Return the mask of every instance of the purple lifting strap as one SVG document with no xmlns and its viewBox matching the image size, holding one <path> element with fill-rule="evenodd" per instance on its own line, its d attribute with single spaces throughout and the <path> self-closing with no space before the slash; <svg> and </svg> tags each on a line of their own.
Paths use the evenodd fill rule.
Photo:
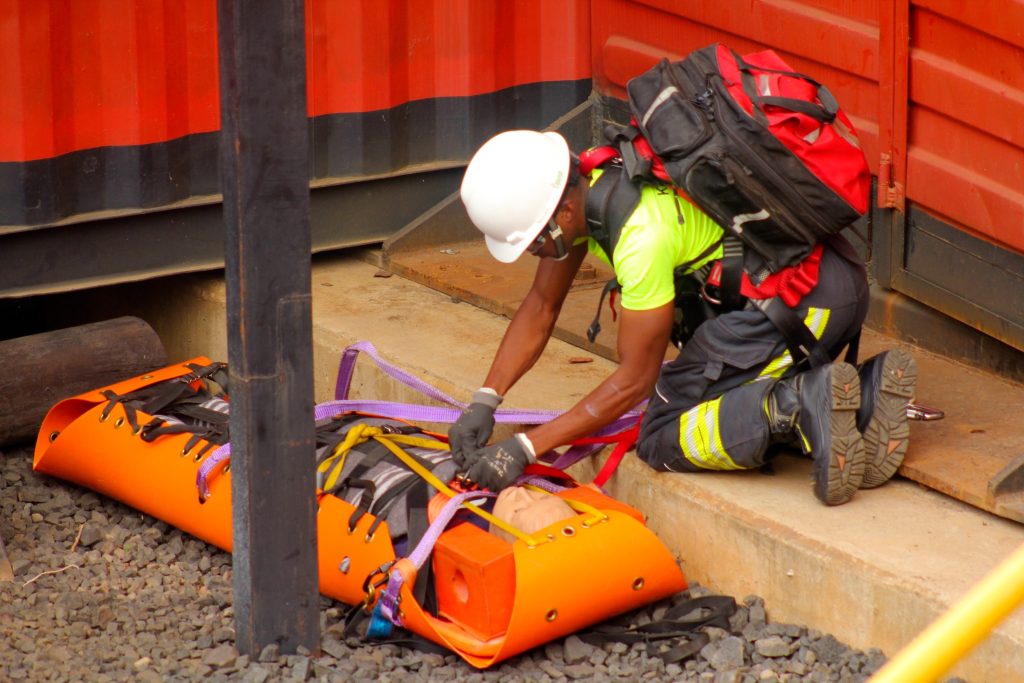
<svg viewBox="0 0 1024 683">
<path fill-rule="evenodd" d="M 313 413 L 317 422 L 348 411 L 364 412 L 412 422 L 454 423 L 469 405 L 456 400 L 439 389 L 383 360 L 371 342 L 360 341 L 345 348 L 341 355 L 336 383 L 335 400 L 316 405 Z M 356 400 L 347 398 L 358 354 L 366 353 L 384 373 L 424 395 L 444 403 L 448 406 L 430 406 L 374 400 Z M 524 409 L 518 410 L 498 408 L 493 415 L 497 423 L 535 425 L 547 422 L 561 414 L 561 411 Z M 605 444 L 573 445 L 563 453 L 553 451 L 540 455 L 539 459 L 556 468 L 564 469 L 600 450 Z M 222 445 L 202 463 L 197 474 L 197 487 L 201 501 L 209 497 L 208 477 L 221 462 L 230 457 L 230 444 Z M 618 432 L 635 424 L 642 412 L 639 406 L 596 432 L 593 436 L 604 436 Z"/>
<path fill-rule="evenodd" d="M 439 537 L 445 530 L 448 524 L 466 500 L 487 497 L 497 497 L 496 493 L 476 491 L 468 491 L 457 494 L 447 502 L 408 558 L 414 565 L 418 571 L 430 556 Z M 400 591 L 404 581 L 402 574 L 393 569 L 389 574 L 387 588 L 380 598 L 382 615 L 397 626 L 402 626 L 398 608 L 400 600 Z"/>
</svg>

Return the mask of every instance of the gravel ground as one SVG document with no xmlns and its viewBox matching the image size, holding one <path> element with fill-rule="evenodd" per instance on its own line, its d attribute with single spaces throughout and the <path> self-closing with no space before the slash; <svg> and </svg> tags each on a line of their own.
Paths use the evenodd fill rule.
<svg viewBox="0 0 1024 683">
<path fill-rule="evenodd" d="M 665 665 L 660 658 L 646 656 L 643 644 L 610 643 L 596 648 L 572 636 L 479 672 L 453 655 L 427 654 L 390 645 L 371 646 L 341 639 L 339 620 L 345 606 L 325 598 L 322 602 L 322 654 L 280 654 L 270 645 L 258 657 L 240 656 L 233 647 L 232 576 L 230 555 L 137 511 L 76 486 L 32 473 L 29 448 L 0 452 L 0 532 L 16 578 L 0 584 L 0 681 L 245 681 L 502 681 L 699 681 L 709 683 L 742 683 L 784 681 L 864 681 L 885 662 L 881 651 L 854 651 L 828 635 L 798 625 L 771 623 L 762 600 L 754 595 L 742 600 L 728 630 L 708 628 L 711 642 L 697 655 L 680 664 Z M 650 619 L 663 604 L 639 614 L 637 620 Z"/>
</svg>

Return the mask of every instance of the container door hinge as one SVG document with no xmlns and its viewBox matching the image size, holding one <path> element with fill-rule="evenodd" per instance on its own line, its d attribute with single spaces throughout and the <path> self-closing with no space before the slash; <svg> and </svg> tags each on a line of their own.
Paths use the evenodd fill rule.
<svg viewBox="0 0 1024 683">
<path fill-rule="evenodd" d="M 888 153 L 883 153 L 880 160 L 878 176 L 878 184 L 876 201 L 878 208 L 895 209 L 905 214 L 905 189 L 903 184 L 892 180 L 892 156 Z"/>
</svg>

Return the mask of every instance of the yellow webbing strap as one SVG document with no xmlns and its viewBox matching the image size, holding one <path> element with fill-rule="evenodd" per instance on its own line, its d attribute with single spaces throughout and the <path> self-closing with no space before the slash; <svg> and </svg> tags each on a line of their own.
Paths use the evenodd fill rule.
<svg viewBox="0 0 1024 683">
<path fill-rule="evenodd" d="M 439 491 L 450 498 L 457 496 L 456 492 L 397 445 L 399 443 L 406 445 L 434 450 L 447 450 L 449 445 L 437 440 L 400 434 L 389 433 L 373 425 L 357 424 L 351 427 L 344 440 L 334 448 L 331 455 L 318 466 L 318 472 L 324 472 L 334 467 L 324 485 L 324 490 L 329 490 L 337 481 L 343 468 L 344 460 L 351 448 L 372 438 L 382 444 L 414 472 Z M 465 502 L 464 507 L 506 532 L 523 541 L 531 548 L 542 543 L 473 504 Z"/>
<path fill-rule="evenodd" d="M 430 484 L 450 498 L 458 494 L 432 473 L 421 465 L 393 442 L 399 442 L 409 445 L 430 448 L 429 444 L 435 444 L 447 450 L 447 445 L 439 442 L 403 435 L 382 434 L 374 437 L 382 443 L 408 466 Z M 538 541 L 472 503 L 466 502 L 465 507 L 485 520 L 521 540 L 531 547 L 538 545 Z"/>
</svg>

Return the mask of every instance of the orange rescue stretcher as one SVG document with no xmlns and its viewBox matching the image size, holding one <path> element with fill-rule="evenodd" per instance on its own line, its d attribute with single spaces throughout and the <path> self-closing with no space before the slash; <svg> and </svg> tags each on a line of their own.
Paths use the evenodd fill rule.
<svg viewBox="0 0 1024 683">
<path fill-rule="evenodd" d="M 401 576 L 401 588 L 390 596 L 389 613 L 395 623 L 455 652 L 476 668 L 485 668 L 514 655 L 686 589 L 686 581 L 674 557 L 645 524 L 640 512 L 591 488 L 570 482 L 553 494 L 562 497 L 578 515 L 528 536 L 513 529 L 516 540 L 511 543 L 466 520 L 468 514 L 488 516 L 469 501 L 453 504 L 461 510 L 428 550 L 437 598 L 436 614 L 422 608 L 411 591 L 418 568 L 408 557 L 397 557 L 387 526 L 370 514 L 354 515 L 354 505 L 318 487 L 318 559 L 320 592 L 343 603 L 375 608 L 390 581 Z M 203 491 L 197 491 L 197 473 L 227 442 L 226 422 L 204 408 L 189 406 L 210 428 L 204 435 L 178 430 L 173 420 L 143 411 L 144 404 L 157 405 L 169 395 L 210 397 L 214 374 L 226 367 L 202 356 L 58 402 L 44 419 L 35 446 L 34 469 L 107 495 L 228 552 L 232 551 L 231 462 L 225 458 L 205 477 Z M 397 453 L 410 444 L 447 448 L 437 435 L 389 434 L 386 429 L 366 428 L 363 434 Z M 434 516 L 461 493 L 437 480 L 440 501 L 432 501 Z M 145 400 L 129 403 L 121 398 L 141 394 Z"/>
</svg>

